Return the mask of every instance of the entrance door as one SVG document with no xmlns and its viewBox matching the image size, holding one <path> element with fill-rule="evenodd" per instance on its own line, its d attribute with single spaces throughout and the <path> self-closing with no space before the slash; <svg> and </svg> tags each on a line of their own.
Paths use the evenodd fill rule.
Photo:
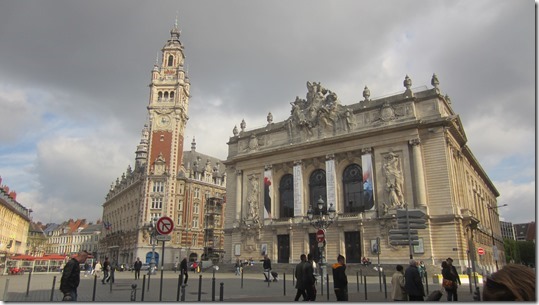
<svg viewBox="0 0 539 305">
<path fill-rule="evenodd" d="M 346 258 L 346 263 L 360 263 L 361 248 L 360 245 L 360 233 L 357 231 L 353 232 L 344 232 L 346 252 L 345 254 Z"/>
<path fill-rule="evenodd" d="M 277 237 L 278 249 L 278 263 L 289 263 L 290 253 L 290 240 L 289 235 L 278 235 Z"/>
</svg>

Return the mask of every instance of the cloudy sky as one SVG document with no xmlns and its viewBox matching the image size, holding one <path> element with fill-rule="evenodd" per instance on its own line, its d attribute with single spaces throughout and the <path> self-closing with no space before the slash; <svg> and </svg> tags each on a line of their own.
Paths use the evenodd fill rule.
<svg viewBox="0 0 539 305">
<path fill-rule="evenodd" d="M 94 221 L 101 216 L 104 198 L 112 182 L 134 163 L 134 154 L 146 119 L 151 69 L 177 17 L 186 54 L 186 64 L 192 85 L 185 147 L 196 137 L 197 150 L 223 159 L 227 157 L 227 140 L 244 117 L 248 129 L 265 125 L 267 112 L 273 112 L 275 122 L 285 120 L 290 114 L 290 103 L 298 96 L 305 97 L 307 81 L 320 81 L 323 86 L 337 93 L 342 104 L 349 105 L 361 101 L 363 88 L 368 85 L 374 98 L 403 91 L 404 76 L 409 75 L 414 87 L 429 86 L 433 72 L 438 75 L 442 92 L 450 96 L 454 110 L 460 114 L 471 149 L 501 194 L 497 202 L 510 205 L 499 210 L 503 219 L 517 223 L 527 222 L 535 219 L 535 16 L 535 3 L 531 1 L 375 0 L 237 1 L 98 1 L 54 0 L 0 1 L 0 174 L 3 183 L 18 193 L 17 201 L 34 210 L 34 221 L 59 222 L 69 218 L 86 218 Z"/>
</svg>

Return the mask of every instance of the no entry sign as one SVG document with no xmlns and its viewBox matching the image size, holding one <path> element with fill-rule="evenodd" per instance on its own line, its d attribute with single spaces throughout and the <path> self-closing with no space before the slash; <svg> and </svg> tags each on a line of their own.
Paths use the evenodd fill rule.
<svg viewBox="0 0 539 305">
<path fill-rule="evenodd" d="M 477 253 L 480 255 L 484 255 L 485 253 L 485 252 L 484 248 L 479 247 L 477 250 Z"/>
<path fill-rule="evenodd" d="M 156 225 L 156 229 L 159 234 L 163 235 L 167 235 L 171 233 L 174 227 L 174 226 L 173 222 L 171 218 L 166 216 L 162 216 L 164 217 L 159 218 Z"/>
<path fill-rule="evenodd" d="M 316 234 L 316 238 L 319 243 L 322 243 L 325 239 L 325 234 L 324 230 L 320 229 L 319 229 Z"/>
</svg>

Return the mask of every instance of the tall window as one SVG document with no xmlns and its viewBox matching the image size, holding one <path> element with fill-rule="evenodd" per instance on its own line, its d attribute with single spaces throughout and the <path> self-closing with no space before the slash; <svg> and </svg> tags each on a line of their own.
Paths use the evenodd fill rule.
<svg viewBox="0 0 539 305">
<path fill-rule="evenodd" d="M 345 168 L 342 179 L 343 183 L 343 192 L 344 198 L 343 204 L 345 213 L 364 212 L 366 208 L 363 198 L 363 187 L 362 170 L 360 166 L 356 164 L 351 164 Z"/>
<path fill-rule="evenodd" d="M 154 209 L 162 209 L 163 199 L 163 197 L 153 197 L 152 199 L 151 208 Z"/>
<path fill-rule="evenodd" d="M 321 197 L 325 204 L 322 210 L 323 213 L 327 211 L 327 202 L 326 179 L 326 174 L 324 170 L 318 169 L 313 172 L 310 177 L 309 182 L 309 191 L 310 195 L 309 199 L 310 199 L 309 205 L 312 205 L 313 210 L 315 214 L 321 213 L 317 206 L 317 203 L 320 198 Z"/>
<path fill-rule="evenodd" d="M 194 191 L 194 198 L 198 198 L 196 199 L 200 198 L 200 188 L 195 188 Z"/>
<path fill-rule="evenodd" d="M 198 228 L 199 222 L 198 217 L 193 217 L 192 223 L 192 227 L 194 228 Z"/>
<path fill-rule="evenodd" d="M 153 192 L 157 192 L 161 193 L 164 192 L 164 182 L 162 181 L 155 181 L 153 185 Z"/>
<path fill-rule="evenodd" d="M 194 204 L 193 207 L 193 214 L 199 214 L 199 204 Z"/>
<path fill-rule="evenodd" d="M 282 177 L 279 185 L 280 213 L 280 218 L 294 217 L 294 201 L 293 194 L 294 196 L 293 181 L 293 175 L 287 174 Z"/>
<path fill-rule="evenodd" d="M 168 60 L 168 64 L 166 65 L 170 66 L 173 66 L 173 56 L 171 55 L 169 55 Z"/>
</svg>

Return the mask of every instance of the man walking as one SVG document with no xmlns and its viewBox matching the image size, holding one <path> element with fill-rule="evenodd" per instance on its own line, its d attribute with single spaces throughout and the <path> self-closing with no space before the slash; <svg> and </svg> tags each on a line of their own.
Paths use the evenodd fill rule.
<svg viewBox="0 0 539 305">
<path fill-rule="evenodd" d="M 135 262 L 133 267 L 134 269 L 135 275 L 135 279 L 139 279 L 140 277 L 140 273 L 142 265 L 142 263 L 139 258 L 138 256 Z"/>
<path fill-rule="evenodd" d="M 110 262 L 108 258 L 109 257 L 105 257 L 105 260 L 103 264 L 103 268 L 104 276 L 102 280 L 102 285 L 103 283 L 104 285 L 106 280 L 108 282 L 110 278 L 109 272 L 110 270 Z"/>
<path fill-rule="evenodd" d="M 407 297 L 405 291 L 405 284 L 404 273 L 403 271 L 404 269 L 402 265 L 397 265 L 396 267 L 396 271 L 392 276 L 391 283 L 392 287 L 391 298 L 395 301 L 406 301 Z"/>
<path fill-rule="evenodd" d="M 313 259 L 312 254 L 309 253 L 307 256 L 307 261 L 304 265 L 303 274 L 303 282 L 305 290 L 307 297 L 307 301 L 315 301 L 316 299 L 316 294 L 315 279 L 314 274 Z"/>
<path fill-rule="evenodd" d="M 113 259 L 111 264 L 110 267 L 110 277 L 108 281 L 107 279 L 107 283 L 110 279 L 113 284 L 115 280 L 115 272 L 118 267 L 118 265 L 116 259 Z"/>
<path fill-rule="evenodd" d="M 333 264 L 332 268 L 333 270 L 334 289 L 337 301 L 348 301 L 348 292 L 347 285 L 348 283 L 346 273 L 345 274 L 346 269 L 345 260 L 344 256 L 339 254 L 337 258 L 337 263 Z"/>
<path fill-rule="evenodd" d="M 307 296 L 305 291 L 305 287 L 303 281 L 303 270 L 305 266 L 307 258 L 306 260 L 306 254 L 301 254 L 300 258 L 300 262 L 297 265 L 295 269 L 296 286 L 294 287 L 297 289 L 297 293 L 295 297 L 294 301 L 298 301 L 300 296 L 303 296 L 303 301 L 307 301 Z"/>
<path fill-rule="evenodd" d="M 265 282 L 270 282 L 271 280 L 270 276 L 271 272 L 271 261 L 267 255 L 267 253 L 264 257 L 263 262 L 264 274 L 266 278 Z"/>
<path fill-rule="evenodd" d="M 187 259 L 184 257 L 180 264 L 180 273 L 182 274 L 183 278 L 183 284 L 186 285 L 187 285 L 188 277 L 188 268 Z"/>
<path fill-rule="evenodd" d="M 458 297 L 457 290 L 458 286 L 459 286 L 462 285 L 460 279 L 458 272 L 454 266 L 453 265 L 453 259 L 449 257 L 448 257 L 446 261 L 449 266 L 450 273 L 456 278 L 456 281 L 454 282 L 453 293 L 452 295 L 453 301 L 458 301 Z"/>
<path fill-rule="evenodd" d="M 80 264 L 84 263 L 89 255 L 85 250 L 78 253 L 77 257 L 70 259 L 63 269 L 62 274 L 61 280 L 60 289 L 64 295 L 63 297 L 63 301 L 77 301 L 77 289 L 79 285 L 80 281 Z"/>
<path fill-rule="evenodd" d="M 424 301 L 425 294 L 423 284 L 419 272 L 418 268 L 418 264 L 415 260 L 411 259 L 408 267 L 405 272 L 405 290 L 409 297 L 409 301 Z"/>
</svg>

